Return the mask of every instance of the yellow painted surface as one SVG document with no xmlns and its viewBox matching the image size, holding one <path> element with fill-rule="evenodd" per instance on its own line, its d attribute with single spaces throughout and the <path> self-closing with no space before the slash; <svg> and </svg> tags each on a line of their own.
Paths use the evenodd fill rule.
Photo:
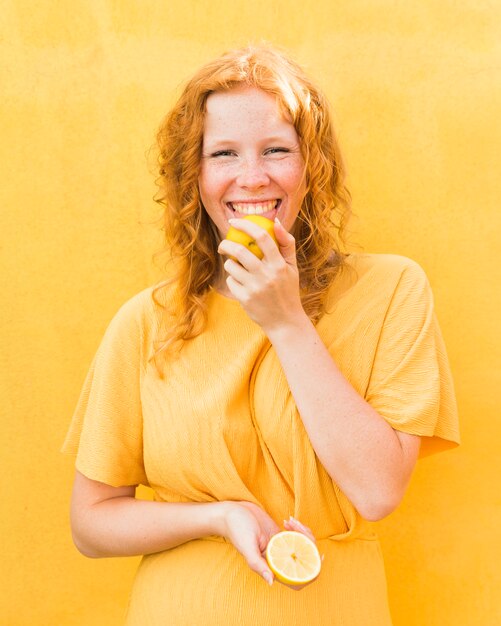
<svg viewBox="0 0 501 626">
<path fill-rule="evenodd" d="M 0 131 L 1 172 L 2 364 L 1 406 L 2 476 L 0 623 L 10 626 L 119 625 L 137 559 L 87 560 L 72 547 L 68 519 L 72 466 L 58 452 L 86 371 L 106 325 L 119 305 L 158 277 L 150 258 L 159 241 L 151 222 L 157 214 L 152 198 L 155 190 L 147 156 L 157 126 L 184 79 L 203 62 L 230 47 L 262 38 L 288 47 L 310 70 L 331 98 L 347 163 L 357 218 L 352 239 L 371 252 L 393 252 L 412 257 L 424 267 L 432 284 L 456 383 L 464 441 L 461 449 L 421 461 L 401 509 L 379 524 L 385 554 L 395 626 L 489 626 L 501 623 L 499 554 L 500 500 L 497 479 L 499 472 L 501 362 L 499 312 L 501 308 L 501 174 L 501 7 L 500 2 L 429 0 L 396 3 L 390 0 L 318 0 L 310 6 L 297 0 L 226 0 L 209 4 L 198 0 L 78 0 L 34 3 L 23 0 L 2 1 Z"/>
</svg>

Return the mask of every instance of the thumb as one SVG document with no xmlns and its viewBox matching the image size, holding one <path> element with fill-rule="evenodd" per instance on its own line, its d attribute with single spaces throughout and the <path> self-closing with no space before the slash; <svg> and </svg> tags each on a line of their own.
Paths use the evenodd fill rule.
<svg viewBox="0 0 501 626">
<path fill-rule="evenodd" d="M 274 231 L 281 254 L 288 264 L 296 265 L 295 242 L 294 238 L 285 228 L 281 223 L 278 218 L 275 218 L 275 222 Z"/>
<path fill-rule="evenodd" d="M 251 556 L 247 557 L 247 562 L 250 568 L 259 575 L 271 586 L 274 578 L 266 560 L 261 555 L 258 550 Z"/>
</svg>

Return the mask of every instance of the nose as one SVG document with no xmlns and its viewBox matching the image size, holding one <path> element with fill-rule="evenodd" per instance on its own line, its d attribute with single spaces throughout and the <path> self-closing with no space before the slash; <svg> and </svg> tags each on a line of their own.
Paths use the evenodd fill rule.
<svg viewBox="0 0 501 626">
<path fill-rule="evenodd" d="M 262 163 L 256 159 L 246 159 L 242 164 L 236 180 L 237 183 L 240 187 L 248 189 L 256 189 L 269 185 L 270 179 Z"/>
</svg>

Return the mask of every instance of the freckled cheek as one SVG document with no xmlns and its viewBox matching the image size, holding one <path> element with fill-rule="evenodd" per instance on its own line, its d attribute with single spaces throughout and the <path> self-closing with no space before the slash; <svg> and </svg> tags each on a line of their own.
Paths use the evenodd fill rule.
<svg viewBox="0 0 501 626">
<path fill-rule="evenodd" d="M 228 177 L 219 172 L 205 172 L 203 170 L 199 178 L 199 187 L 201 195 L 207 198 L 205 199 L 214 201 L 219 195 L 223 194 L 228 183 Z"/>
<path fill-rule="evenodd" d="M 282 186 L 290 193 L 301 193 L 304 188 L 304 165 L 297 163 L 291 163 L 286 165 L 285 165 L 280 174 L 280 178 L 282 182 Z"/>
</svg>

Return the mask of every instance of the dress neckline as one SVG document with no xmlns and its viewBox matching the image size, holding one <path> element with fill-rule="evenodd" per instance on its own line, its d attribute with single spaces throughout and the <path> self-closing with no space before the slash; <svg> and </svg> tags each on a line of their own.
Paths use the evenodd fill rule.
<svg viewBox="0 0 501 626">
<path fill-rule="evenodd" d="M 225 295 L 215 288 L 215 287 L 212 286 L 208 289 L 210 289 L 210 293 L 211 293 L 218 298 L 226 302 L 240 305 L 240 303 L 236 298 L 229 296 Z"/>
</svg>

